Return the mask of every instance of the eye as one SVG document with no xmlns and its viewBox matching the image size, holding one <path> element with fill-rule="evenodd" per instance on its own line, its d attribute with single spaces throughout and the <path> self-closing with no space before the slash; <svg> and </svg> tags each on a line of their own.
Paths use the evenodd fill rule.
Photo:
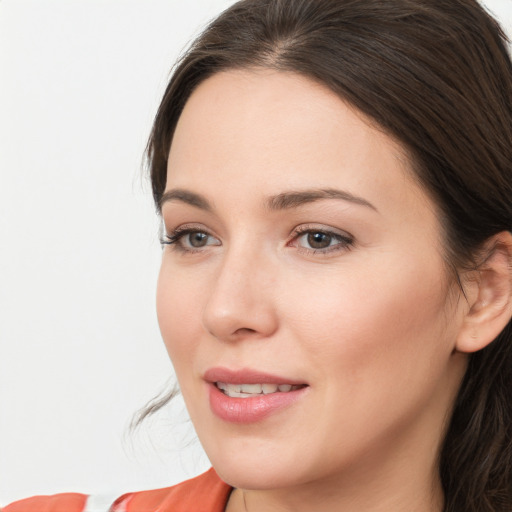
<svg viewBox="0 0 512 512">
<path fill-rule="evenodd" d="M 175 246 L 174 247 L 179 250 L 193 252 L 209 246 L 220 245 L 220 241 L 207 232 L 201 229 L 184 227 L 180 227 L 173 231 L 162 240 L 162 244 Z"/>
<path fill-rule="evenodd" d="M 208 233 L 201 232 L 191 232 L 183 236 L 181 240 L 183 244 L 195 248 L 203 247 L 208 245 L 209 237 Z"/>
<path fill-rule="evenodd" d="M 326 233 L 320 232 L 311 232 L 301 236 L 298 241 L 302 241 L 302 245 L 306 243 L 310 248 L 315 249 L 324 249 L 330 246 L 335 239 L 332 235 Z"/>
<path fill-rule="evenodd" d="M 353 244 L 353 239 L 350 235 L 324 229 L 305 227 L 300 227 L 295 230 L 295 236 L 291 244 L 299 249 L 316 254 L 317 253 L 328 253 L 334 251 L 349 249 Z"/>
</svg>

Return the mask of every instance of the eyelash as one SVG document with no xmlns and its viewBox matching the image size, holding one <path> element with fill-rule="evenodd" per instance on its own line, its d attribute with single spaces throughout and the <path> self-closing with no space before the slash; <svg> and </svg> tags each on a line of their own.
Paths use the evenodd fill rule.
<svg viewBox="0 0 512 512">
<path fill-rule="evenodd" d="M 167 245 L 172 246 L 173 249 L 186 253 L 194 253 L 199 252 L 204 248 L 202 247 L 195 249 L 183 246 L 182 239 L 186 236 L 192 233 L 201 233 L 211 237 L 210 233 L 209 233 L 204 229 L 197 226 L 180 226 L 174 230 L 169 234 L 165 234 L 163 238 L 161 238 L 160 243 L 163 245 Z"/>
<path fill-rule="evenodd" d="M 292 235 L 291 241 L 287 243 L 287 246 L 297 247 L 300 252 L 311 254 L 324 254 L 351 249 L 355 243 L 353 237 L 348 234 L 343 234 L 327 229 L 304 225 L 295 229 Z M 195 249 L 184 246 L 182 240 L 184 237 L 193 233 L 200 233 L 210 237 L 214 237 L 204 229 L 196 226 L 181 226 L 172 231 L 171 234 L 166 234 L 160 241 L 162 245 L 167 245 L 171 246 L 176 250 L 186 253 L 195 253 L 200 252 L 206 247 L 210 245 L 220 245 L 218 244 L 209 244 Z M 338 242 L 334 245 L 319 249 L 303 247 L 298 245 L 299 238 L 312 234 L 319 234 L 327 236 Z"/>
</svg>

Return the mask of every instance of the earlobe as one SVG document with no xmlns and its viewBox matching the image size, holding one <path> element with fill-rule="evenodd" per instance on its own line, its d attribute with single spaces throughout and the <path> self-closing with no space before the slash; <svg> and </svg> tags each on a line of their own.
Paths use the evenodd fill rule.
<svg viewBox="0 0 512 512">
<path fill-rule="evenodd" d="M 470 304 L 457 337 L 456 347 L 458 351 L 468 353 L 475 352 L 484 348 L 494 340 L 506 326 L 512 317 L 512 233 L 505 231 L 491 237 L 485 244 L 483 262 L 476 272 L 477 276 L 471 283 L 472 293 L 468 297 Z"/>
</svg>

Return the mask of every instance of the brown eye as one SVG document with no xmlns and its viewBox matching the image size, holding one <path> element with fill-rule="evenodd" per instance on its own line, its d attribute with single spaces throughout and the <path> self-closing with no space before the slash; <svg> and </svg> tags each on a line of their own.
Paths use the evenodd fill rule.
<svg viewBox="0 0 512 512">
<path fill-rule="evenodd" d="M 301 249 L 315 253 L 321 254 L 325 254 L 337 251 L 345 250 L 349 248 L 353 245 L 353 239 L 348 235 L 326 230 L 305 229 L 297 234 L 294 244 Z"/>
<path fill-rule="evenodd" d="M 191 247 L 198 248 L 206 246 L 208 243 L 208 236 L 206 233 L 202 232 L 192 232 L 187 235 L 188 241 Z"/>
<path fill-rule="evenodd" d="M 320 232 L 312 232 L 307 234 L 307 242 L 309 246 L 313 249 L 324 249 L 330 246 L 332 241 L 333 237 L 328 234 Z"/>
</svg>

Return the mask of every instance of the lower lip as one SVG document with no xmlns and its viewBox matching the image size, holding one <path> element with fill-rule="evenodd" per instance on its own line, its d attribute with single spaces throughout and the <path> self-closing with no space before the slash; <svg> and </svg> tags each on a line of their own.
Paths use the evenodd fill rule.
<svg viewBox="0 0 512 512">
<path fill-rule="evenodd" d="M 247 398 L 230 397 L 218 389 L 212 382 L 209 386 L 209 399 L 211 410 L 218 418 L 231 423 L 246 424 L 260 421 L 271 415 L 292 405 L 304 395 L 306 387 L 287 392 L 279 392 L 268 394 L 260 394 L 253 397 Z"/>
</svg>

